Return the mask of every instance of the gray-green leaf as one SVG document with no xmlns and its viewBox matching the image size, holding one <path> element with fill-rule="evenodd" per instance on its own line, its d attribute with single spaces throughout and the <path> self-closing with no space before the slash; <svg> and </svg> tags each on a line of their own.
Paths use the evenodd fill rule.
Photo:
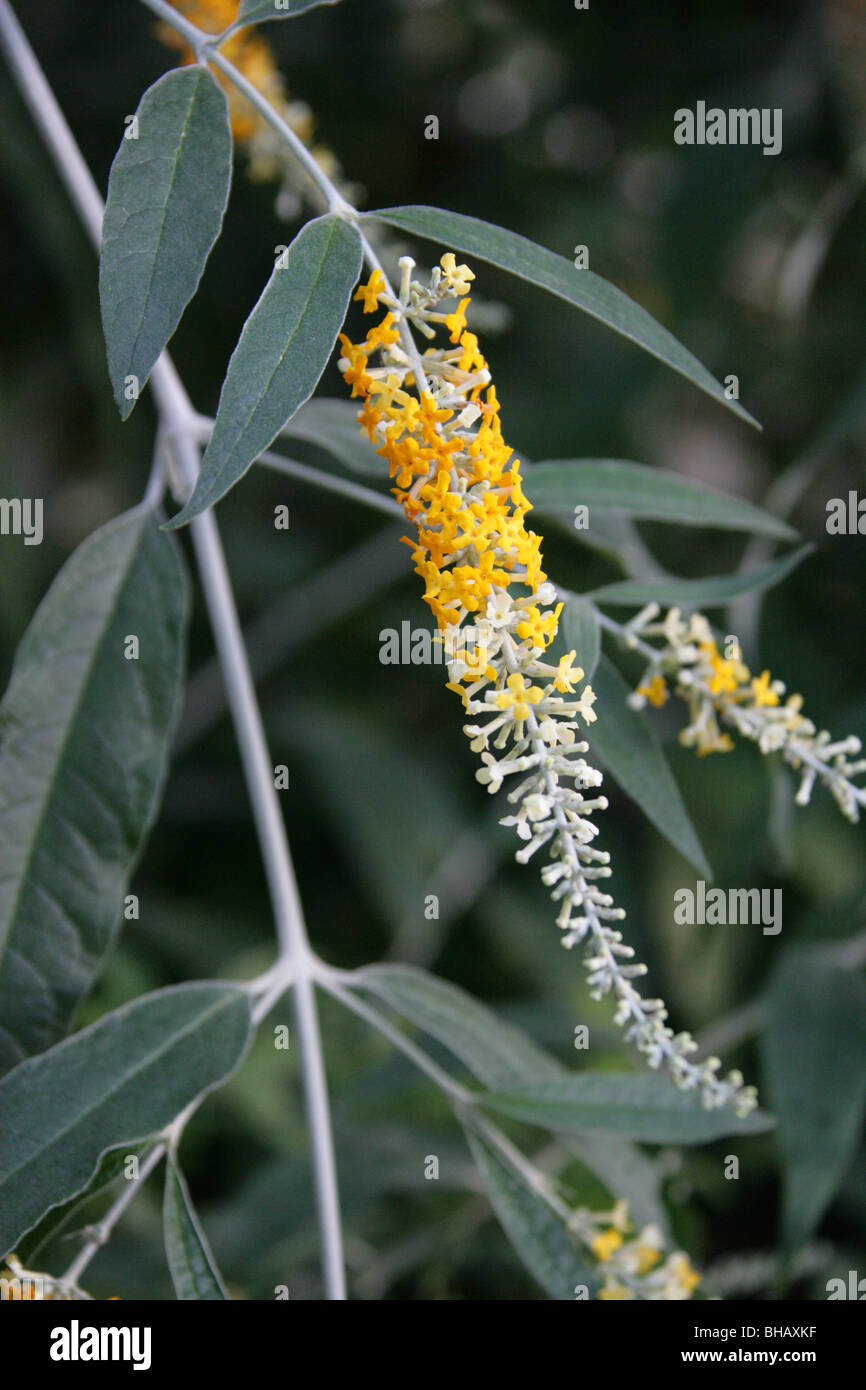
<svg viewBox="0 0 866 1390">
<path fill-rule="evenodd" d="M 180 526 L 219 500 L 239 479 L 311 395 L 325 367 L 345 315 L 349 297 L 360 271 L 362 248 L 359 230 L 334 214 L 308 222 L 276 266 L 265 289 L 243 329 L 223 383 L 216 419 L 193 496 L 168 525 Z"/>
<path fill-rule="evenodd" d="M 235 1069 L 249 1042 L 250 1012 L 247 991 L 228 984 L 203 982 L 164 989 L 126 1005 L 41 1055 L 24 1061 L 0 1081 L 0 1251 L 6 1252 L 51 1208 L 85 1188 L 104 1150 L 161 1130 L 195 1098 L 219 1084 Z"/>
<path fill-rule="evenodd" d="M 596 670 L 601 650 L 601 640 L 597 611 L 591 602 L 579 595 L 569 594 L 565 601 L 561 622 L 566 648 L 575 650 L 577 663 L 583 668 L 585 678 L 589 680 Z"/>
<path fill-rule="evenodd" d="M 768 589 L 782 582 L 815 548 L 812 543 L 807 543 L 767 564 L 745 573 L 691 579 L 674 576 L 655 579 L 619 581 L 596 589 L 589 595 L 596 603 L 640 607 L 652 601 L 664 606 L 672 604 L 696 604 L 705 607 L 721 606 L 740 594 Z"/>
<path fill-rule="evenodd" d="M 642 716 L 626 703 L 630 691 L 616 667 L 602 654 L 592 683 L 598 699 L 593 707 L 598 717 L 586 732 L 591 748 L 598 751 L 610 773 L 656 827 L 685 858 L 696 867 L 705 879 L 711 880 L 713 875 L 655 731 Z"/>
<path fill-rule="evenodd" d="M 769 1023 L 761 1038 L 769 1099 L 779 1118 L 779 1139 L 783 1160 L 784 1188 L 782 1210 L 782 1234 L 789 1250 L 801 1246 L 815 1229 L 851 1167 L 861 1134 L 866 1103 L 866 990 L 861 979 L 817 948 L 797 948 L 785 954 L 774 975 L 769 994 Z"/>
<path fill-rule="evenodd" d="M 705 1143 L 728 1134 L 750 1135 L 766 1131 L 774 1122 L 767 1116 L 756 1111 L 741 1120 L 729 1109 L 705 1110 L 698 1093 L 681 1091 L 666 1076 L 637 1073 L 591 1073 L 537 1079 L 530 1084 L 482 1097 L 483 1104 L 511 1117 L 555 1132 L 616 1134 L 637 1141 L 661 1143 Z"/>
<path fill-rule="evenodd" d="M 665 521 L 688 525 L 747 531 L 785 539 L 793 539 L 797 534 L 790 526 L 750 502 L 669 471 L 625 461 L 605 459 L 568 459 L 542 462 L 523 468 L 525 492 L 538 512 L 561 511 L 572 515 L 575 504 L 584 504 L 591 508 L 618 510 L 632 517 Z"/>
<path fill-rule="evenodd" d="M 206 1238 L 197 1218 L 184 1177 L 174 1159 L 170 1157 L 166 1165 L 163 1217 L 164 1240 L 169 1268 L 177 1299 L 189 1301 L 211 1301 L 226 1300 L 228 1296 Z"/>
<path fill-rule="evenodd" d="M 84 1226 L 92 1203 L 104 1196 L 108 1188 L 126 1179 L 129 1160 L 133 1158 L 142 1162 L 151 1142 L 149 1138 L 134 1144 L 125 1144 L 116 1149 L 106 1151 L 102 1156 L 92 1177 L 86 1186 L 67 1201 L 50 1209 L 37 1225 L 30 1230 L 25 1237 L 16 1243 L 16 1252 L 23 1263 L 31 1268 L 38 1267 L 36 1257 L 44 1245 L 57 1237 L 63 1228 L 72 1222 L 73 1216 L 79 1229 Z"/>
<path fill-rule="evenodd" d="M 655 356 L 751 424 L 757 423 L 737 401 L 727 398 L 723 387 L 687 349 L 640 306 L 612 284 L 587 269 L 576 269 L 571 261 L 516 234 L 472 217 L 424 205 L 378 209 L 365 215 L 495 265 L 570 302 Z"/>
<path fill-rule="evenodd" d="M 154 512 L 142 505 L 96 531 L 72 554 L 41 603 L 19 647 L 0 715 L 0 1072 L 53 1043 L 69 1027 L 74 1011 L 91 985 L 120 917 L 124 892 L 157 809 L 181 690 L 187 595 L 177 544 L 161 533 Z M 137 639 L 137 659 L 127 659 L 130 638 Z"/>
<path fill-rule="evenodd" d="M 194 295 L 211 250 L 220 232 L 231 180 L 232 144 L 226 98 L 208 69 L 197 65 L 168 72 L 144 93 L 135 118 L 121 142 L 110 173 L 100 262 L 99 291 L 110 378 L 120 414 L 128 418 L 156 360 L 176 329 L 185 308 Z"/>
<path fill-rule="evenodd" d="M 491 1204 L 503 1229 L 524 1265 L 553 1300 L 566 1301 L 575 1299 L 583 1287 L 590 1295 L 598 1286 L 598 1274 L 584 1262 L 576 1242 L 554 1212 L 527 1184 L 523 1177 L 504 1160 L 488 1140 L 468 1123 L 465 1130 L 468 1143 L 485 1183 Z"/>
<path fill-rule="evenodd" d="M 489 1009 L 457 986 L 417 968 L 397 965 L 368 967 L 354 974 L 352 986 L 368 989 L 445 1046 L 484 1084 L 492 1088 L 503 1088 L 544 1076 L 557 1075 L 562 1069 L 559 1063 L 536 1046 L 526 1035 L 503 1023 Z"/>
</svg>

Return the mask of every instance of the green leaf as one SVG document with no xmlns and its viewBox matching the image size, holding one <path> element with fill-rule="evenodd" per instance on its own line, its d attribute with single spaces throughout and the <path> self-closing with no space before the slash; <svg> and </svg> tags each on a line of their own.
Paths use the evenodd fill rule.
<svg viewBox="0 0 866 1390">
<path fill-rule="evenodd" d="M 41 1055 L 24 1061 L 0 1081 L 0 1251 L 7 1252 L 50 1209 L 84 1189 L 105 1150 L 162 1130 L 194 1099 L 219 1084 L 235 1069 L 248 1043 L 250 1014 L 247 991 L 233 985 L 203 982 L 164 989 L 128 1004 Z"/>
<path fill-rule="evenodd" d="M 198 285 L 211 250 L 220 232 L 231 180 L 232 143 L 226 98 L 208 69 L 197 65 L 170 71 L 145 92 L 129 132 L 137 130 L 137 138 L 123 138 L 110 172 L 100 264 L 99 291 L 110 378 L 121 417 L 128 418 L 155 362 L 175 330 Z"/>
<path fill-rule="evenodd" d="M 640 1073 L 594 1073 L 535 1079 L 530 1085 L 481 1096 L 482 1104 L 512 1118 L 556 1132 L 616 1134 L 637 1141 L 657 1143 L 704 1143 L 729 1134 L 747 1135 L 765 1132 L 773 1123 L 771 1118 L 757 1111 L 740 1120 L 730 1109 L 705 1110 L 698 1093 L 681 1091 L 665 1076 Z"/>
<path fill-rule="evenodd" d="M 312 8 L 327 4 L 332 6 L 340 0 L 241 0 L 237 19 L 231 27 L 238 28 L 256 23 L 261 23 L 271 20 L 294 17 Z"/>
<path fill-rule="evenodd" d="M 181 688 L 187 595 L 177 544 L 161 533 L 154 512 L 142 505 L 93 533 L 70 557 L 41 603 L 19 647 L 0 719 L 0 1072 L 52 1043 L 68 1029 L 75 1009 L 91 985 L 119 921 L 125 890 L 155 815 L 164 779 Z M 138 638 L 138 659 L 125 659 L 127 637 Z"/>
<path fill-rule="evenodd" d="M 228 1295 L 195 1212 L 185 1180 L 174 1159 L 170 1157 L 167 1162 L 163 1210 L 164 1239 L 169 1268 L 177 1299 L 189 1301 L 215 1301 L 228 1299 Z"/>
<path fill-rule="evenodd" d="M 593 687 L 598 698 L 594 707 L 598 717 L 586 734 L 592 749 L 598 752 L 613 777 L 663 835 L 709 882 L 713 875 L 655 731 L 640 714 L 627 704 L 629 689 L 616 667 L 603 654 L 593 677 Z"/>
<path fill-rule="evenodd" d="M 523 1034 L 503 1023 L 487 1008 L 459 987 L 414 967 L 391 965 L 368 967 L 354 973 L 351 987 L 368 989 L 445 1046 L 485 1085 L 497 1089 L 559 1073 L 564 1069 Z"/>
<path fill-rule="evenodd" d="M 310 401 L 301 407 L 291 420 L 280 432 L 281 437 L 313 444 L 325 451 L 346 468 L 354 472 L 387 480 L 388 470 L 386 462 L 373 446 L 358 424 L 358 412 L 355 404 L 338 399 L 319 398 Z"/>
<path fill-rule="evenodd" d="M 221 393 L 214 427 L 192 498 L 167 525 L 179 527 L 220 499 L 239 479 L 311 395 L 325 367 L 345 315 L 349 297 L 360 271 L 362 252 L 359 230 L 336 215 L 325 215 L 306 224 L 275 268 L 263 293 L 247 321 L 231 359 Z"/>
<path fill-rule="evenodd" d="M 85 1188 L 66 1202 L 52 1208 L 45 1216 L 16 1246 L 16 1251 L 23 1264 L 31 1268 L 37 1267 L 35 1257 L 46 1244 L 58 1235 L 77 1212 L 76 1223 L 79 1229 L 85 1225 L 91 1202 L 102 1194 L 110 1187 L 125 1179 L 126 1165 L 129 1158 L 134 1157 L 140 1162 L 144 1157 L 149 1146 L 148 1140 L 135 1144 L 128 1144 L 106 1152 L 102 1157 L 92 1178 Z"/>
<path fill-rule="evenodd" d="M 748 573 L 690 579 L 672 576 L 658 579 L 630 580 L 613 583 L 591 591 L 589 595 L 596 603 L 640 607 L 650 602 L 656 602 L 663 606 L 671 604 L 696 604 L 705 607 L 721 606 L 739 594 L 767 589 L 778 584 L 794 570 L 815 547 L 812 543 L 808 543 Z"/>
<path fill-rule="evenodd" d="M 578 1287 L 585 1286 L 590 1295 L 598 1286 L 598 1274 L 583 1262 L 577 1243 L 554 1212 L 527 1184 L 523 1177 L 505 1161 L 484 1136 L 467 1123 L 465 1130 L 468 1143 L 485 1183 L 490 1200 L 499 1222 L 524 1265 L 551 1298 L 560 1301 L 574 1300 Z"/>
<path fill-rule="evenodd" d="M 565 511 L 570 518 L 577 503 L 600 509 L 614 509 L 632 517 L 665 521 L 688 525 L 747 531 L 790 540 L 798 535 L 790 526 L 749 502 L 670 471 L 629 462 L 606 459 L 579 460 L 568 459 L 542 462 L 523 469 L 525 491 L 534 508 L 541 512 L 552 510 Z"/>
<path fill-rule="evenodd" d="M 475 218 L 428 206 L 405 206 L 374 210 L 364 215 L 490 263 L 536 285 L 577 306 L 661 360 L 749 423 L 757 423 L 737 401 L 727 399 L 723 388 L 699 361 L 641 307 L 615 286 L 587 269 L 579 270 L 569 260 L 518 235 Z"/>
<path fill-rule="evenodd" d="M 820 948 L 795 948 L 785 954 L 773 976 L 769 994 L 769 1021 L 761 1039 L 769 1100 L 779 1117 L 779 1140 L 783 1161 L 784 1189 L 782 1209 L 782 1233 L 787 1248 L 796 1249 L 812 1234 L 839 1189 L 853 1161 L 861 1135 L 866 1104 L 866 989 L 858 976 L 824 954 Z"/>
<path fill-rule="evenodd" d="M 585 677 L 588 681 L 595 672 L 601 652 L 601 639 L 597 611 L 591 602 L 579 595 L 570 594 L 566 600 L 561 619 L 562 628 L 566 649 L 575 651 L 578 664 L 583 668 Z"/>
</svg>

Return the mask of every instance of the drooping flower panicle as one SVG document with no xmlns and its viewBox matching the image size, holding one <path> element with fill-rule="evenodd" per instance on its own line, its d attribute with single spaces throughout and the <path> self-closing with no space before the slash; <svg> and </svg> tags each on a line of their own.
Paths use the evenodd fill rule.
<svg viewBox="0 0 866 1390">
<path fill-rule="evenodd" d="M 743 1115 L 754 1107 L 757 1097 L 738 1071 L 719 1077 L 720 1060 L 690 1061 L 696 1045 L 690 1035 L 669 1029 L 663 1000 L 642 998 L 633 982 L 646 972 L 614 924 L 625 915 L 601 885 L 610 875 L 609 854 L 596 848 L 594 814 L 608 805 L 599 791 L 602 775 L 586 761 L 580 727 L 594 722 L 594 695 L 571 651 L 554 664 L 544 657 L 556 634 L 561 606 L 542 569 L 541 538 L 525 526 L 530 504 L 523 492 L 519 462 L 503 439 L 496 391 L 476 336 L 465 325 L 473 272 L 448 252 L 425 285 L 412 279 L 413 260 L 402 257 L 400 294 L 391 292 L 378 269 L 354 296 L 366 315 L 386 311 L 360 343 L 341 333 L 340 368 L 353 395 L 363 402 L 359 421 L 388 464 L 394 492 L 417 531 L 407 542 L 440 633 L 447 636 L 449 687 L 461 696 L 468 721 L 464 728 L 483 764 L 476 777 L 494 794 L 507 782 L 514 813 L 502 819 L 524 842 L 516 857 L 524 863 L 543 847 L 550 858 L 540 873 L 559 909 L 557 920 L 565 947 L 584 944 L 592 997 L 615 996 L 617 1021 L 653 1067 L 667 1066 L 679 1087 L 699 1090 L 708 1109 L 730 1103 Z M 448 341 L 418 354 L 410 329 L 433 341 L 444 331 Z"/>
<path fill-rule="evenodd" d="M 852 780 L 866 771 L 866 759 L 857 759 L 862 744 L 855 735 L 835 742 L 827 731 L 818 729 L 802 712 L 803 699 L 799 694 L 786 695 L 786 687 L 766 670 L 754 677 L 735 646 L 720 653 L 707 619 L 698 612 L 685 619 L 678 608 L 671 608 L 661 621 L 658 605 L 650 604 L 621 630 L 626 644 L 639 649 L 649 662 L 632 698 L 634 705 L 663 705 L 671 689 L 687 703 L 690 721 L 678 737 L 685 746 L 694 747 L 699 755 L 731 751 L 734 744 L 728 729 L 757 744 L 763 754 L 779 753 L 801 776 L 796 803 L 806 805 L 817 780 L 828 788 L 845 816 L 856 823 L 866 802 L 866 790 Z"/>
</svg>

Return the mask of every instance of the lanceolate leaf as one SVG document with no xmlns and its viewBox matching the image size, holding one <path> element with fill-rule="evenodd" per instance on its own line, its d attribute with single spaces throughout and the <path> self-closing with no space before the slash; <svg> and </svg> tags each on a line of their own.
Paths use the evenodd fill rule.
<svg viewBox="0 0 866 1390">
<path fill-rule="evenodd" d="M 468 1143 L 482 1176 L 493 1208 L 502 1227 L 524 1265 L 553 1300 L 568 1301 L 593 1293 L 599 1282 L 596 1272 L 585 1263 L 575 1238 L 568 1233 L 563 1222 L 529 1186 L 520 1174 L 508 1164 L 487 1139 L 468 1123 L 465 1130 Z"/>
<path fill-rule="evenodd" d="M 230 187 L 232 146 L 226 99 L 209 70 L 197 65 L 169 72 L 145 92 L 134 120 L 123 138 L 111 169 L 104 220 L 99 282 L 101 310 L 112 388 L 123 419 L 130 414 L 155 362 L 176 329 L 185 308 L 197 289 L 207 258 L 219 234 Z"/>
<path fill-rule="evenodd" d="M 247 992 L 238 986 L 205 982 L 165 989 L 128 1004 L 40 1056 L 26 1060 L 0 1081 L 0 1249 L 4 1254 L 51 1208 L 85 1188 L 104 1150 L 160 1131 L 196 1097 L 217 1085 L 235 1069 L 245 1049 L 251 1026 Z"/>
<path fill-rule="evenodd" d="M 534 508 L 540 511 L 563 510 L 572 516 L 576 503 L 599 509 L 614 509 L 633 517 L 666 521 L 689 525 L 748 531 L 786 539 L 793 539 L 797 533 L 785 523 L 749 502 L 669 471 L 624 461 L 605 459 L 578 460 L 568 459 L 540 463 L 523 468 L 525 491 Z"/>
<path fill-rule="evenodd" d="M 769 998 L 769 1022 L 762 1039 L 769 1100 L 779 1117 L 779 1136 L 784 1176 L 782 1230 L 786 1246 L 795 1250 L 812 1234 L 845 1178 L 861 1138 L 866 1100 L 866 989 L 858 976 L 815 948 L 798 948 L 785 955 L 773 977 Z"/>
<path fill-rule="evenodd" d="M 592 750 L 597 750 L 613 777 L 675 848 L 709 881 L 713 876 L 657 736 L 646 720 L 626 703 L 629 689 L 616 667 L 602 654 L 592 682 L 597 698 L 594 708 L 598 717 L 586 733 Z"/>
<path fill-rule="evenodd" d="M 672 576 L 657 579 L 629 580 L 609 584 L 591 592 L 590 596 L 596 603 L 640 607 L 650 602 L 656 602 L 662 605 L 677 604 L 697 604 L 708 607 L 726 604 L 732 598 L 743 593 L 762 590 L 778 584 L 792 572 L 815 547 L 810 542 L 765 565 L 746 573 L 691 579 Z"/>
<path fill-rule="evenodd" d="M 114 1184 L 117 1196 L 121 1183 L 129 1179 L 129 1166 L 131 1161 L 141 1162 L 150 1146 L 148 1140 L 132 1144 L 127 1144 L 103 1154 L 92 1177 L 86 1186 L 67 1201 L 52 1208 L 16 1245 L 16 1252 L 23 1263 L 31 1268 L 37 1267 L 37 1255 L 44 1245 L 57 1237 L 64 1228 L 82 1229 L 92 1208 L 90 1204 L 101 1198 L 104 1204 L 107 1189 Z"/>
<path fill-rule="evenodd" d="M 167 1163 L 163 1210 L 164 1239 L 169 1268 L 176 1295 L 179 1300 L 194 1301 L 198 1300 L 211 1301 L 225 1300 L 228 1296 L 192 1204 L 185 1180 L 174 1159 L 170 1158 Z"/>
<path fill-rule="evenodd" d="M 337 4 L 339 0 L 241 0 L 238 12 L 238 17 L 233 27 L 265 22 L 273 19 L 290 18 L 317 6 Z"/>
<path fill-rule="evenodd" d="M 577 663 L 583 669 L 585 678 L 589 680 L 595 672 L 600 655 L 601 641 L 597 612 L 592 603 L 580 595 L 570 595 L 566 598 L 562 618 L 562 628 L 566 647 L 575 651 Z"/>
<path fill-rule="evenodd" d="M 354 973 L 353 984 L 370 990 L 446 1047 L 484 1084 L 493 1088 L 501 1088 L 544 1076 L 557 1075 L 562 1069 L 559 1063 L 536 1046 L 526 1035 L 503 1023 L 489 1009 L 457 986 L 417 968 L 405 966 L 373 966 Z"/>
<path fill-rule="evenodd" d="M 277 263 L 266 288 L 247 321 L 231 359 L 223 386 L 214 427 L 193 495 L 169 526 L 182 525 L 220 499 L 237 481 L 311 395 L 325 367 L 345 315 L 349 297 L 360 270 L 362 251 L 359 230 L 336 215 L 325 215 L 307 224 Z"/>
<path fill-rule="evenodd" d="M 551 1130 L 567 1133 L 605 1133 L 645 1142 L 672 1143 L 704 1143 L 727 1134 L 752 1134 L 766 1131 L 773 1123 L 769 1117 L 756 1112 L 740 1120 L 729 1108 L 710 1110 L 703 1108 L 699 1094 L 680 1091 L 668 1077 L 659 1075 L 596 1072 L 592 1074 L 573 1074 L 552 1078 L 540 1078 L 511 1091 L 484 1095 L 483 1104 L 516 1119 Z"/>
<path fill-rule="evenodd" d="M 475 218 L 429 206 L 404 206 L 377 210 L 365 216 L 381 220 L 400 229 L 436 241 L 446 248 L 485 260 L 572 303 L 657 357 L 745 420 L 756 423 L 738 402 L 727 398 L 723 388 L 700 362 L 648 313 L 615 286 L 587 269 L 579 269 L 569 260 L 514 233 Z"/>
<path fill-rule="evenodd" d="M 0 1072 L 53 1043 L 69 1026 L 76 1007 L 90 987 L 120 917 L 125 889 L 155 814 L 180 695 L 187 596 L 176 542 L 160 532 L 156 514 L 142 505 L 90 535 L 66 563 L 36 613 L 20 645 L 0 714 Z"/>
</svg>

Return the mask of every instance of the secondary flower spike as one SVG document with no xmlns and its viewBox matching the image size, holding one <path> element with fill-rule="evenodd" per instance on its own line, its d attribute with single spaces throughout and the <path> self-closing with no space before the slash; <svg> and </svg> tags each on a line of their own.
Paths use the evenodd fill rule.
<svg viewBox="0 0 866 1390">
<path fill-rule="evenodd" d="M 803 698 L 798 694 L 786 695 L 786 687 L 766 670 L 754 677 L 736 649 L 720 653 L 707 619 L 698 612 L 685 619 L 678 608 L 671 608 L 660 622 L 658 605 L 650 604 L 623 628 L 624 643 L 641 651 L 649 663 L 631 701 L 636 706 L 664 704 L 669 694 L 668 682 L 689 708 L 689 723 L 678 736 L 684 745 L 695 748 L 699 756 L 733 749 L 733 740 L 721 725 L 756 743 L 763 754 L 778 753 L 801 775 L 796 804 L 807 805 L 817 780 L 828 788 L 845 817 L 856 823 L 866 802 L 866 790 L 852 780 L 866 772 L 866 760 L 857 758 L 863 747 L 856 735 L 835 741 L 827 731 L 819 730 L 802 712 Z"/>
<path fill-rule="evenodd" d="M 642 998 L 634 983 L 645 971 L 615 925 L 625 915 L 601 885 L 610 875 L 609 854 L 596 848 L 595 812 L 606 808 L 601 774 L 583 758 L 589 747 L 578 735 L 595 720 L 594 695 L 571 651 L 554 664 L 544 656 L 556 633 L 561 606 L 543 571 L 540 537 L 525 526 L 530 505 L 523 493 L 519 462 L 502 437 L 496 391 L 476 337 L 465 325 L 473 272 L 448 252 L 425 285 L 412 279 L 413 259 L 402 257 L 400 294 L 392 293 L 377 269 L 355 295 L 365 314 L 385 313 L 359 343 L 342 334 L 340 368 L 354 396 L 364 401 L 359 421 L 389 465 L 395 493 L 417 533 L 408 543 L 447 653 L 451 688 L 461 696 L 468 720 L 464 728 L 483 764 L 476 777 L 494 794 L 505 784 L 515 812 L 502 820 L 523 842 L 516 859 L 525 863 L 543 847 L 549 857 L 540 874 L 559 908 L 557 920 L 565 947 L 583 944 L 592 997 L 614 996 L 617 1022 L 654 1068 L 666 1066 L 681 1089 L 698 1089 L 708 1109 L 731 1103 L 740 1115 L 756 1106 L 756 1093 L 736 1070 L 721 1078 L 719 1059 L 689 1060 L 697 1045 L 687 1033 L 673 1034 L 663 1000 Z M 410 329 L 430 340 L 439 340 L 419 357 Z"/>
</svg>

